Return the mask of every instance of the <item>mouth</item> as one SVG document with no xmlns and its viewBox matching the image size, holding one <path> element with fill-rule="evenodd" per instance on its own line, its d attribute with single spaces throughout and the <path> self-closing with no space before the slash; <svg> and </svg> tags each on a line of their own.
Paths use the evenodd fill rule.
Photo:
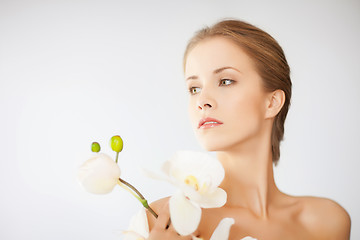
<svg viewBox="0 0 360 240">
<path fill-rule="evenodd" d="M 212 118 L 211 118 L 207 117 L 209 118 L 204 118 L 199 121 L 198 128 L 199 129 L 212 128 L 220 125 L 223 124 L 222 122 L 216 119 Z"/>
</svg>

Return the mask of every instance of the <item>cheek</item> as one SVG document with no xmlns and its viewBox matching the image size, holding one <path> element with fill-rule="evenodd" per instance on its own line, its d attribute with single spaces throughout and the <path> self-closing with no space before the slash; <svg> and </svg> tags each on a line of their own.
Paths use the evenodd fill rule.
<svg viewBox="0 0 360 240">
<path fill-rule="evenodd" d="M 196 106 L 194 105 L 194 101 L 190 99 L 188 105 L 188 113 L 189 119 L 193 128 L 194 128 L 197 123 L 198 120 L 200 120 L 196 118 Z"/>
<path fill-rule="evenodd" d="M 224 114 L 226 111 L 227 119 L 230 128 L 233 129 L 234 134 L 242 132 L 254 133 L 259 129 L 262 119 L 263 115 L 262 110 L 262 105 L 258 98 L 253 96 L 246 96 L 242 97 L 239 97 L 229 100 L 228 103 L 229 104 L 223 103 Z"/>
<path fill-rule="evenodd" d="M 230 112 L 235 115 L 237 119 L 240 119 L 244 120 L 252 118 L 252 116 L 257 115 L 258 111 L 259 113 L 258 104 L 254 101 L 249 98 L 245 99 L 241 99 L 237 101 L 234 101 L 234 104 L 232 108 L 233 110 L 231 111 L 228 107 L 227 111 Z"/>
</svg>

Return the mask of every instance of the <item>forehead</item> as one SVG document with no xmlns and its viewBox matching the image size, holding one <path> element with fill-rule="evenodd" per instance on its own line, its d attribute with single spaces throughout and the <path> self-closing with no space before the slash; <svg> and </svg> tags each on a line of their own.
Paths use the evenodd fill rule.
<svg viewBox="0 0 360 240">
<path fill-rule="evenodd" d="M 227 66 L 236 68 L 242 71 L 251 71 L 255 70 L 253 62 L 250 56 L 238 45 L 232 40 L 225 37 L 213 37 L 202 40 L 189 52 L 186 59 L 185 70 L 185 75 L 195 74 L 202 71 L 212 71 L 219 68 Z"/>
</svg>

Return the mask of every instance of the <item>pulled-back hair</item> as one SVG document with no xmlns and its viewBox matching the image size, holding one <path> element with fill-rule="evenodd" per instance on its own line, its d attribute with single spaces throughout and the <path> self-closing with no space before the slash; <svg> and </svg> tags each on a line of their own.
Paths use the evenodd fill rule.
<svg viewBox="0 0 360 240">
<path fill-rule="evenodd" d="M 279 113 L 276 115 L 273 123 L 271 136 L 272 156 L 273 163 L 277 166 L 280 156 L 280 143 L 283 139 L 284 133 L 284 124 L 290 104 L 292 89 L 292 84 L 290 76 L 290 69 L 282 49 L 275 39 L 262 30 L 248 23 L 238 20 L 232 20 L 234 19 L 221 21 L 210 27 L 206 27 L 197 32 L 190 40 L 186 48 L 184 55 L 184 71 L 188 53 L 200 42 L 205 39 L 217 36 L 221 36 L 230 39 L 248 54 L 254 63 L 258 73 L 262 79 L 262 84 L 266 92 L 271 92 L 279 89 L 284 91 L 285 95 L 285 101 L 283 106 Z"/>
</svg>

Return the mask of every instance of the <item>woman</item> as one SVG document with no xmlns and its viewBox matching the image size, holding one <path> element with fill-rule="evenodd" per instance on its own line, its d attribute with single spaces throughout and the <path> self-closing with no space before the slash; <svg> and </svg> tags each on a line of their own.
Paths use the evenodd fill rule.
<svg viewBox="0 0 360 240">
<path fill-rule="evenodd" d="M 245 22 L 234 20 L 224 20 L 209 28 L 202 29 L 189 42 L 184 55 L 184 73 L 189 92 L 189 112 L 193 128 L 197 137 L 206 150 L 215 151 L 225 170 L 225 177 L 220 187 L 227 191 L 227 203 L 222 208 L 203 209 L 201 222 L 195 234 L 205 239 L 209 239 L 220 220 L 226 217 L 234 217 L 235 223 L 231 229 L 229 239 L 238 240 L 248 235 L 260 240 L 299 239 L 325 239 L 344 240 L 350 237 L 350 217 L 342 207 L 332 200 L 314 197 L 294 197 L 281 192 L 275 184 L 273 174 L 273 164 L 277 165 L 280 155 L 280 146 L 284 133 L 284 123 L 290 105 L 291 87 L 290 70 L 282 49 L 272 37 L 263 31 Z M 150 230 L 149 240 L 166 239 L 191 239 L 190 236 L 179 236 L 171 227 L 166 227 L 169 220 L 168 198 L 155 201 L 152 206 L 159 215 L 158 220 L 148 215 Z"/>
</svg>

